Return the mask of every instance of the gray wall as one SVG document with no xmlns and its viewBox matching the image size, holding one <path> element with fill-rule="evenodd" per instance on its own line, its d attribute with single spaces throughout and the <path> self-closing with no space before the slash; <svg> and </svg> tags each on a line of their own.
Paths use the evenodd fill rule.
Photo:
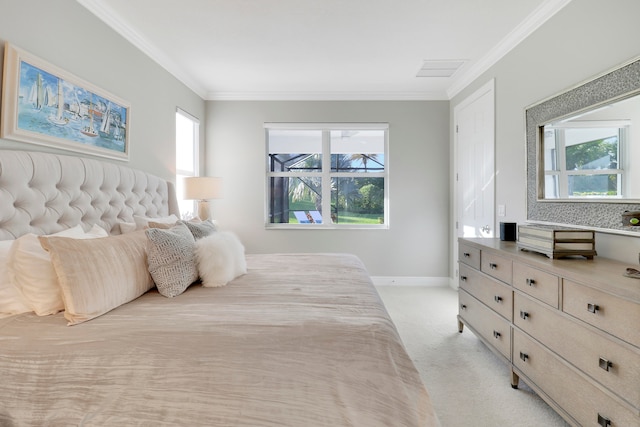
<svg viewBox="0 0 640 427">
<path fill-rule="evenodd" d="M 129 102 L 131 106 L 130 137 L 130 165 L 173 181 L 175 177 L 175 115 L 177 106 L 204 120 L 205 103 L 202 99 L 83 7 L 73 0 L 0 0 L 0 43 L 2 52 L 7 41 Z M 73 152 L 56 150 L 36 145 L 16 142 L 3 139 L 0 143 L 0 149 L 12 149 L 46 151 L 55 151 L 66 154 L 79 155 Z M 204 126 L 202 136 L 204 140 Z"/>
<path fill-rule="evenodd" d="M 448 277 L 449 179 L 448 152 L 449 124 L 448 113 L 449 103 L 440 101 L 414 101 L 400 102 L 368 101 L 364 102 L 296 101 L 269 102 L 265 101 L 213 101 L 207 103 L 207 139 L 206 154 L 207 174 L 224 177 L 224 198 L 212 201 L 213 215 L 222 228 L 235 231 L 244 242 L 248 253 L 301 252 L 349 252 L 359 256 L 373 276 Z M 266 230 L 264 226 L 266 153 L 263 122 L 389 122 L 389 160 L 390 229 L 384 230 Z"/>
<path fill-rule="evenodd" d="M 452 122 L 454 107 L 493 77 L 496 82 L 496 205 L 506 205 L 506 215 L 498 221 L 526 222 L 525 132 L 524 113 L 525 108 L 582 82 L 640 54 L 640 26 L 637 21 L 640 14 L 640 0 L 574 0 L 480 77 L 451 100 L 450 115 Z M 599 255 L 637 264 L 640 250 L 640 238 L 600 233 L 596 235 L 596 248 Z M 451 143 L 453 147 L 453 132 Z"/>
</svg>

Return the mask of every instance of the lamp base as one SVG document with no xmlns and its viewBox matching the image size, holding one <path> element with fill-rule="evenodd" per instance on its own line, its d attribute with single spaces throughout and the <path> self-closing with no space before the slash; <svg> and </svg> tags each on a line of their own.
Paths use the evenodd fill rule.
<svg viewBox="0 0 640 427">
<path fill-rule="evenodd" d="M 211 215 L 210 206 L 208 201 L 206 200 L 201 200 L 199 201 L 198 202 L 198 216 L 202 222 L 203 221 L 210 219 Z"/>
</svg>

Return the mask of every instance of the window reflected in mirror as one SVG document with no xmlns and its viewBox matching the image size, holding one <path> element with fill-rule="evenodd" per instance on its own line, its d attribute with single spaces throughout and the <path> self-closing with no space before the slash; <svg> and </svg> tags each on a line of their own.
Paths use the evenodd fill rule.
<svg viewBox="0 0 640 427">
<path fill-rule="evenodd" d="M 640 96 L 636 96 L 583 113 L 541 126 L 541 150 L 540 157 L 543 161 L 542 187 L 545 199 L 640 199 L 640 164 L 633 165 L 632 159 L 637 158 L 640 153 L 640 135 L 636 135 L 635 141 L 632 131 L 632 123 L 640 120 Z"/>
</svg>

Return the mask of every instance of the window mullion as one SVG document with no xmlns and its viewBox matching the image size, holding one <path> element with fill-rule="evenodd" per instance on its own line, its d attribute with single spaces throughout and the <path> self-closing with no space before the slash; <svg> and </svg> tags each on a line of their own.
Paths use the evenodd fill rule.
<svg viewBox="0 0 640 427">
<path fill-rule="evenodd" d="M 331 146 L 330 131 L 324 130 L 322 133 L 322 211 L 323 225 L 332 224 L 331 217 Z"/>
</svg>

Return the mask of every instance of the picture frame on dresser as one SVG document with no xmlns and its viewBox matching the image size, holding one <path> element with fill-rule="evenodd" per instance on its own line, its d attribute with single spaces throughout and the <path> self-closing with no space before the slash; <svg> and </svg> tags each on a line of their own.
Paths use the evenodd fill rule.
<svg viewBox="0 0 640 427">
<path fill-rule="evenodd" d="M 51 147 L 125 161 L 129 160 L 130 138 L 130 104 L 125 100 L 67 71 L 7 42 L 5 43 L 2 94 L 2 113 L 0 119 L 0 137 L 43 146 Z"/>
</svg>

